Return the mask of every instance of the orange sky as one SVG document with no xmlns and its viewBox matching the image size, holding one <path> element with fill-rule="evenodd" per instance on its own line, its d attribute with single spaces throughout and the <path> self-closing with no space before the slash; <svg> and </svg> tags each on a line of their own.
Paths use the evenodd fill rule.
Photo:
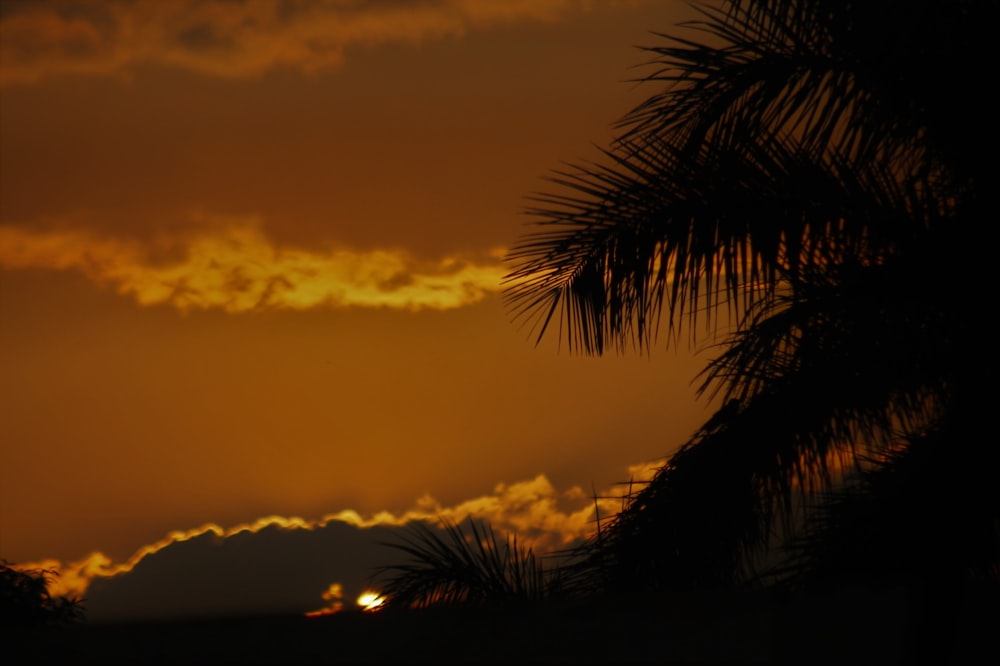
<svg viewBox="0 0 1000 666">
<path fill-rule="evenodd" d="M 505 314 L 499 293 L 503 252 L 526 230 L 525 199 L 560 162 L 594 157 L 611 135 L 611 123 L 649 92 L 624 82 L 645 56 L 636 49 L 690 14 L 681 1 L 441 0 L 417 3 L 133 2 L 4 2 L 0 14 L 0 325 L 0 556 L 12 562 L 79 558 L 96 550 L 119 562 L 170 532 L 212 523 L 228 527 L 272 515 L 317 518 L 349 508 L 369 517 L 382 510 L 404 513 L 427 494 L 446 507 L 543 474 L 558 490 L 606 488 L 626 475 L 627 466 L 662 457 L 688 437 L 708 413 L 689 382 L 707 358 L 684 349 L 640 357 L 580 358 L 558 351 L 555 338 L 536 348 Z"/>
</svg>

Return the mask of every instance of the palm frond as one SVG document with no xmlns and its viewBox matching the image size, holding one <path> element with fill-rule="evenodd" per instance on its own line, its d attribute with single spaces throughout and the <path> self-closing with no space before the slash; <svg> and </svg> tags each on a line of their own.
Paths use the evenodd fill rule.
<svg viewBox="0 0 1000 666">
<path fill-rule="evenodd" d="M 463 523 L 442 521 L 441 529 L 435 529 L 420 520 L 410 523 L 398 542 L 385 543 L 408 557 L 405 561 L 379 568 L 375 577 L 380 581 L 388 608 L 420 608 L 432 606 L 498 606 L 531 604 L 546 598 L 554 589 L 554 577 L 528 547 L 519 544 L 515 534 L 500 538 L 490 525 L 470 518 Z"/>
<path fill-rule="evenodd" d="M 707 317 L 710 329 L 720 307 L 738 313 L 770 303 L 780 285 L 804 271 L 829 266 L 832 252 L 876 261 L 901 237 L 913 234 L 924 221 L 899 204 L 905 193 L 885 171 L 811 153 L 792 137 L 767 136 L 728 152 L 705 150 L 686 156 L 670 144 L 648 144 L 626 154 L 607 152 L 611 165 L 591 165 L 560 173 L 553 180 L 567 192 L 534 196 L 536 206 L 528 211 L 544 229 L 527 235 L 507 256 L 514 266 L 507 278 L 506 300 L 514 319 L 527 321 L 540 338 L 555 319 L 573 350 L 602 354 L 607 346 L 649 348 L 664 317 L 670 330 L 686 321 L 695 330 L 698 317 Z"/>
<path fill-rule="evenodd" d="M 667 86 L 621 120 L 622 133 L 600 163 L 585 163 L 554 173 L 550 180 L 560 190 L 534 196 L 527 212 L 544 229 L 528 235 L 510 251 L 506 298 L 512 314 L 540 338 L 554 321 L 573 350 L 600 354 L 607 348 L 649 347 L 665 314 L 668 328 L 706 316 L 722 303 L 738 312 L 767 300 L 785 275 L 810 257 L 801 247 L 816 248 L 835 239 L 842 244 L 865 242 L 878 250 L 906 235 L 921 220 L 908 217 L 912 210 L 896 205 L 900 191 L 931 188 L 951 177 L 926 151 L 923 115 L 914 120 L 910 102 L 893 92 L 902 56 L 931 27 L 922 12 L 907 13 L 917 25 L 905 43 L 882 45 L 890 54 L 854 40 L 887 10 L 871 13 L 857 7 L 881 3 L 778 2 L 733 3 L 729 10 L 702 8 L 705 19 L 690 26 L 711 38 L 712 44 L 662 37 L 678 44 L 651 48 L 657 70 L 642 81 Z"/>
</svg>

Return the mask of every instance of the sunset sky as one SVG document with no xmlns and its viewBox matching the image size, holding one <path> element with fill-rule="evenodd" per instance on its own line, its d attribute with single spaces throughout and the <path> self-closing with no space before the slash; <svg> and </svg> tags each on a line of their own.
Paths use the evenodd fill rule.
<svg viewBox="0 0 1000 666">
<path fill-rule="evenodd" d="M 562 0 L 285 1 L 179 0 L 28 2 L 0 0 L 0 557 L 12 562 L 78 562 L 97 552 L 111 568 L 180 530 L 224 538 L 225 531 L 267 517 L 300 518 L 314 528 L 328 515 L 351 516 L 351 525 L 396 524 L 417 513 L 489 516 L 505 527 L 557 531 L 600 492 L 627 478 L 630 467 L 661 458 L 682 443 L 711 412 L 690 383 L 709 353 L 660 348 L 650 356 L 571 356 L 554 335 L 540 345 L 506 313 L 501 295 L 505 251 L 528 230 L 527 199 L 561 163 L 598 158 L 619 117 L 653 90 L 627 83 L 647 57 L 635 46 L 660 43 L 651 31 L 670 31 L 692 11 L 682 1 Z"/>
</svg>

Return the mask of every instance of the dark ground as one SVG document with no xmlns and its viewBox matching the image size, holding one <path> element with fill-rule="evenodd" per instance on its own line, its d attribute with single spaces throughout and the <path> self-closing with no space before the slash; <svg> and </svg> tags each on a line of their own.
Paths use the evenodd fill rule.
<svg viewBox="0 0 1000 666">
<path fill-rule="evenodd" d="M 122 624 L 80 624 L 72 626 L 23 628 L 5 627 L 0 633 L 4 647 L 0 660 L 7 666 L 35 664 L 588 664 L 658 663 L 663 664 L 906 664 L 916 653 L 922 663 L 993 664 L 1000 644 L 1000 608 L 995 590 L 967 592 L 964 606 L 934 616 L 954 623 L 951 635 L 930 623 L 913 632 L 907 619 L 910 600 L 902 593 L 856 590 L 781 599 L 750 593 L 686 597 L 653 611 L 623 611 L 587 606 L 523 610 L 519 612 L 481 611 L 425 611 L 400 615 L 384 613 L 344 613 L 323 618 L 279 617 Z M 915 636 L 929 647 L 912 650 L 907 642 Z M 933 654 L 945 642 L 950 647 L 948 656 Z"/>
</svg>

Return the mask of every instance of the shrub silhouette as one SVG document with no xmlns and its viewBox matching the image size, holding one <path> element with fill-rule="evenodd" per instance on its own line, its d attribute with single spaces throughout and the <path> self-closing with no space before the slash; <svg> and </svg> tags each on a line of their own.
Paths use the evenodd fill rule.
<svg viewBox="0 0 1000 666">
<path fill-rule="evenodd" d="M 50 595 L 48 587 L 56 573 L 46 569 L 28 570 L 19 570 L 4 559 L 0 564 L 0 626 L 57 624 L 74 622 L 83 618 L 84 610 L 81 600 L 66 597 Z"/>
</svg>

